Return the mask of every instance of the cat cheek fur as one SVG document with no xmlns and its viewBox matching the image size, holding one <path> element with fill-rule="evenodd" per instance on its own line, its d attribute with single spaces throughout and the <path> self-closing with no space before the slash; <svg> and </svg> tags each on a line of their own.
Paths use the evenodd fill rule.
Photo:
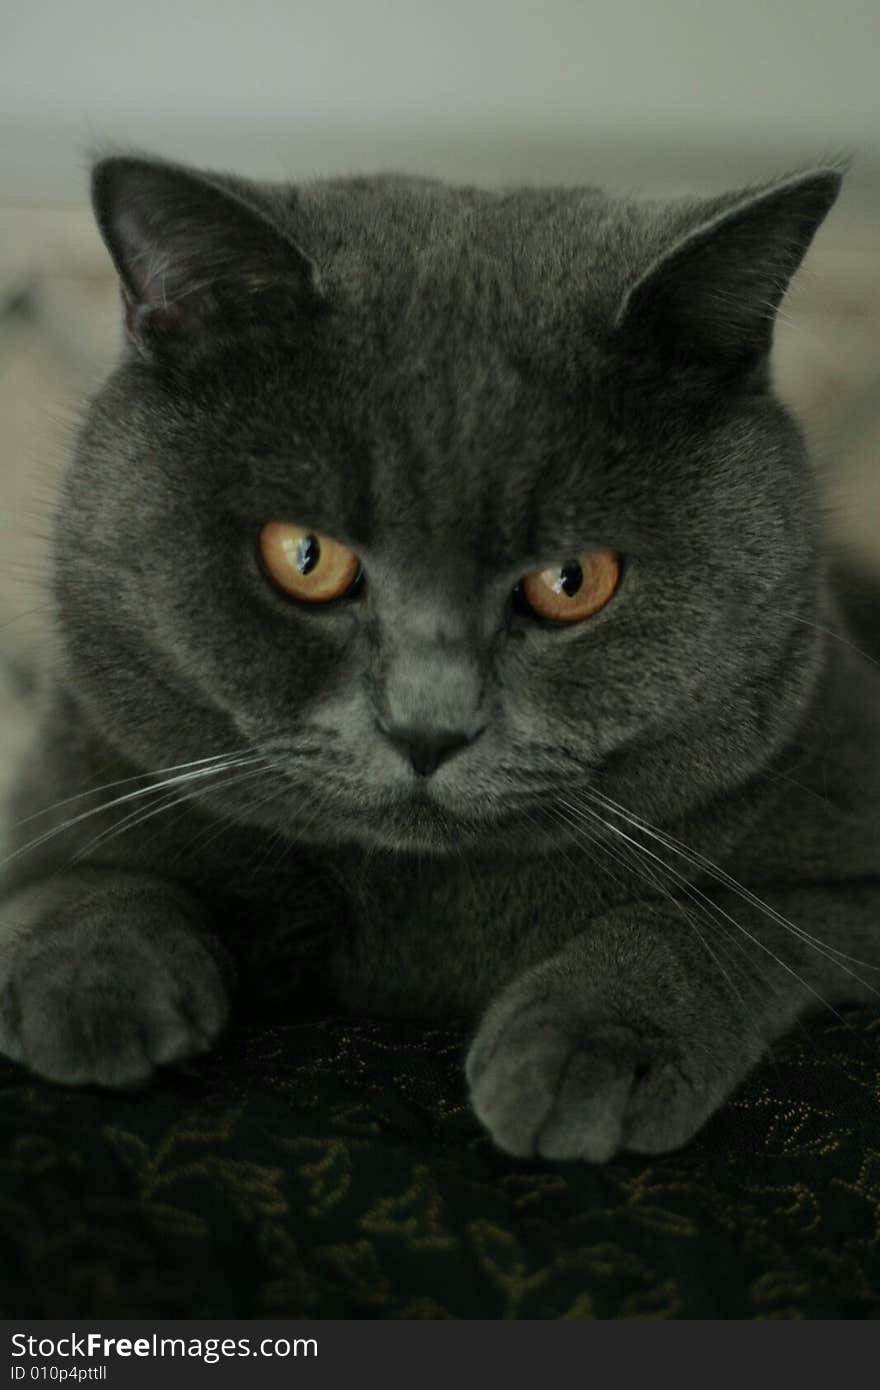
<svg viewBox="0 0 880 1390">
<path fill-rule="evenodd" d="M 248 988 L 297 996 L 317 978 L 345 1008 L 434 1019 L 469 1017 L 475 1033 L 466 1068 L 476 1115 L 509 1154 L 605 1161 L 621 1150 L 658 1153 L 688 1141 L 796 1016 L 815 1004 L 868 997 L 865 971 L 880 965 L 878 672 L 851 646 L 830 636 L 843 622 L 824 554 L 816 491 L 799 430 L 773 394 L 768 363 L 776 308 L 840 186 L 840 170 L 819 169 L 710 199 L 624 200 L 589 189 L 477 190 L 395 175 L 277 186 L 123 156 L 95 168 L 95 215 L 120 279 L 128 344 L 115 372 L 90 405 L 59 499 L 52 564 L 58 644 L 47 664 L 40 730 L 13 800 L 12 848 L 0 911 L 0 1048 L 41 1074 L 73 1084 L 135 1085 L 205 1049 L 225 1023 L 236 966 Z M 259 566 L 258 539 L 267 521 L 314 528 L 359 556 L 364 581 L 322 611 L 277 592 Z M 562 630 L 527 617 L 511 598 L 523 575 L 603 546 L 623 556 L 620 589 L 596 616 Z"/>
</svg>

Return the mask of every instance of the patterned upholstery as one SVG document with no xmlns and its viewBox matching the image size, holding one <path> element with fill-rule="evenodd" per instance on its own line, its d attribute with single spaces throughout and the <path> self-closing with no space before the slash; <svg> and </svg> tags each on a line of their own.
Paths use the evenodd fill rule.
<svg viewBox="0 0 880 1390">
<path fill-rule="evenodd" d="M 10 1065 L 0 1071 L 0 1223 L 5 1250 L 0 1269 L 0 1315 L 11 1317 L 305 1316 L 375 1318 L 873 1318 L 880 1310 L 880 1011 L 862 1009 L 812 1022 L 789 1039 L 688 1149 L 663 1158 L 627 1157 L 602 1169 L 511 1160 L 494 1150 L 468 1111 L 461 1072 L 462 1036 L 433 1029 L 336 1019 L 237 1028 L 199 1075 L 180 1076 L 137 1098 L 67 1092 L 37 1084 Z"/>
</svg>

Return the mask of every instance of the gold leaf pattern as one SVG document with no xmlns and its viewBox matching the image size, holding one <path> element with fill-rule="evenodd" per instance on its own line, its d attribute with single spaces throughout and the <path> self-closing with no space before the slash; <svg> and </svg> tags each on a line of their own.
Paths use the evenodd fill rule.
<svg viewBox="0 0 880 1390">
<path fill-rule="evenodd" d="M 863 1009 L 816 1021 L 790 1039 L 684 1151 L 661 1157 L 624 1156 L 601 1168 L 510 1160 L 495 1150 L 469 1111 L 461 1068 L 463 1034 L 410 1024 L 333 1018 L 237 1029 L 196 1076 L 172 1076 L 137 1098 L 42 1087 L 11 1064 L 0 1064 L 0 1312 L 7 1317 L 269 1317 L 653 1319 L 877 1317 L 880 1303 L 880 1014 Z"/>
</svg>

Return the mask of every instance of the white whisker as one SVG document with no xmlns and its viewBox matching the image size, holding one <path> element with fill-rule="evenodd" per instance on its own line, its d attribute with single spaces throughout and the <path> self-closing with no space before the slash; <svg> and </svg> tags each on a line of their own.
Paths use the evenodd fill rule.
<svg viewBox="0 0 880 1390">
<path fill-rule="evenodd" d="M 40 809 L 16 823 L 10 829 L 15 830 L 35 819 L 48 814 L 74 801 L 133 782 L 167 773 L 173 773 L 215 762 L 220 760 L 249 754 L 252 750 L 230 750 L 230 751 L 204 758 L 152 770 L 86 789 Z"/>
<path fill-rule="evenodd" d="M 700 868 L 769 918 L 788 930 L 839 966 L 866 988 L 880 994 L 845 965 L 844 960 L 868 970 L 880 970 L 880 966 L 864 961 L 822 941 L 797 924 L 792 922 L 714 862 L 674 837 L 656 829 L 635 814 L 628 811 L 601 793 L 591 790 L 589 796 L 640 830 L 695 866 Z"/>
<path fill-rule="evenodd" d="M 834 630 L 796 615 L 779 610 L 772 610 L 780 616 L 807 626 L 834 639 L 858 654 L 874 665 L 880 667 L 880 661 L 855 643 Z"/>
<path fill-rule="evenodd" d="M 745 999 L 701 931 L 695 917 L 651 869 L 640 861 L 639 856 L 645 853 L 644 848 L 629 840 L 629 847 L 638 851 L 625 866 L 634 869 L 643 879 L 654 884 L 663 894 L 690 926 L 707 952 L 713 960 L 732 991 L 748 1015 L 750 1011 Z M 698 902 L 697 894 L 690 884 L 656 856 L 652 856 L 660 866 L 676 878 L 692 901 Z M 605 844 L 600 837 L 591 836 L 591 842 L 601 844 L 609 853 L 612 847 Z M 614 834 L 617 829 L 597 816 L 600 823 Z M 573 812 L 577 815 L 577 808 L 565 802 Z M 747 976 L 750 984 L 754 984 L 753 980 Z"/>
<path fill-rule="evenodd" d="M 0 862 L 0 869 L 4 868 L 25 854 L 31 852 L 80 823 L 115 807 L 162 790 L 168 787 L 181 785 L 217 775 L 229 768 L 247 765 L 260 760 L 259 753 L 247 756 L 228 760 L 211 767 L 199 767 L 194 771 L 186 772 L 125 794 L 81 813 L 52 828 L 14 851 Z"/>
<path fill-rule="evenodd" d="M 191 804 L 194 798 L 194 792 L 164 800 L 161 804 L 152 806 L 144 813 L 140 807 L 113 826 L 102 832 L 75 854 L 70 863 L 75 864 L 81 862 L 94 849 L 130 829 L 140 825 L 157 815 L 184 803 Z M 262 766 L 255 769 L 251 768 L 244 772 L 238 772 L 223 781 L 212 783 L 211 791 L 219 791 L 262 775 L 268 770 Z"/>
<path fill-rule="evenodd" d="M 805 989 L 815 996 L 822 1005 L 833 1013 L 843 1022 L 841 1015 L 809 982 L 805 980 L 786 962 L 774 952 L 762 941 L 693 884 L 684 876 L 663 861 L 652 851 L 635 841 L 617 826 L 607 822 L 595 812 L 583 806 L 580 813 L 585 813 L 597 820 L 609 830 L 637 847 L 641 852 L 657 862 L 683 884 L 689 884 L 690 889 L 715 912 L 719 913 L 723 917 L 768 955 Z"/>
</svg>

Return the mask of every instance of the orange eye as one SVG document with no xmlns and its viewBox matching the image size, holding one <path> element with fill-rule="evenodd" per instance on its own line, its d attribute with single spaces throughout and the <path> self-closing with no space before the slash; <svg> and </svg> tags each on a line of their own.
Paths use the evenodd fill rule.
<svg viewBox="0 0 880 1390">
<path fill-rule="evenodd" d="M 605 548 L 584 552 L 553 567 L 534 571 L 524 577 L 519 587 L 522 600 L 534 615 L 559 623 L 570 623 L 582 621 L 594 615 L 610 600 L 618 586 L 620 575 L 620 558 L 614 550 Z"/>
<path fill-rule="evenodd" d="M 360 562 L 353 551 L 323 534 L 293 523 L 271 522 L 263 526 L 260 535 L 259 546 L 262 562 L 271 579 L 284 592 L 298 599 L 316 604 L 327 603 L 345 594 L 356 581 L 360 573 Z"/>
</svg>

